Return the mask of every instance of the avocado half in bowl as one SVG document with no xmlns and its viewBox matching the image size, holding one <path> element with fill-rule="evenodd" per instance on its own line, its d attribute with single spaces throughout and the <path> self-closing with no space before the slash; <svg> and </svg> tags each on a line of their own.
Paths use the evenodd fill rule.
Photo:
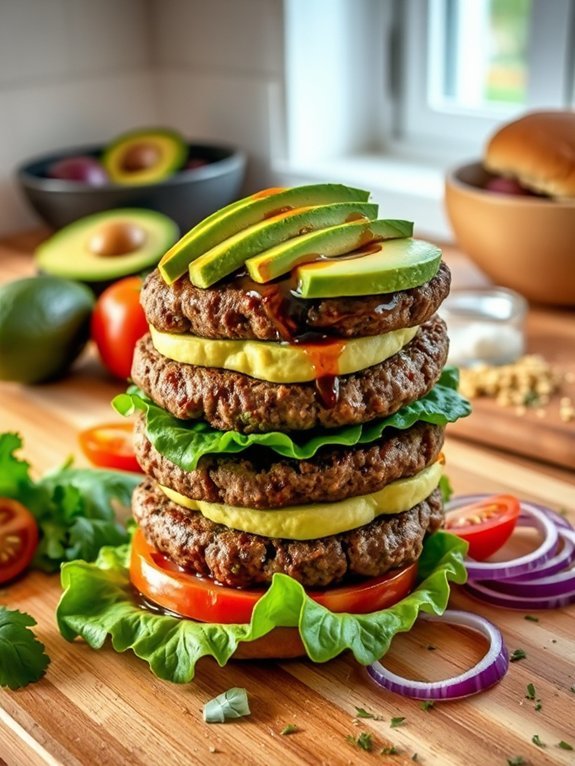
<svg viewBox="0 0 575 766">
<path fill-rule="evenodd" d="M 229 203 L 238 196 L 244 177 L 246 162 L 245 154 L 234 147 L 201 143 L 186 143 L 184 153 L 178 153 L 176 166 L 170 165 L 172 173 L 155 178 L 153 174 L 128 184 L 116 173 L 109 173 L 110 181 L 96 187 L 80 181 L 49 177 L 49 169 L 62 160 L 75 157 L 102 158 L 113 144 L 107 146 L 95 145 L 73 147 L 37 157 L 21 165 L 17 170 L 17 178 L 28 201 L 45 223 L 57 229 L 88 215 L 106 210 L 123 207 L 146 208 L 161 212 L 173 219 L 181 230 L 186 230 L 216 210 Z M 127 164 L 136 163 L 145 151 L 149 155 L 159 150 L 155 145 L 139 142 L 128 155 Z M 175 170 L 179 163 L 183 169 Z"/>
</svg>

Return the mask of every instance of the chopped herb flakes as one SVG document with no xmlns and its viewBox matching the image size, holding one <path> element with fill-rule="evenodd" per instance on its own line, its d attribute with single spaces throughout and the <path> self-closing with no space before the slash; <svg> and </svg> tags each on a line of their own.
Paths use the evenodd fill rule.
<svg viewBox="0 0 575 766">
<path fill-rule="evenodd" d="M 399 754 L 397 747 L 393 746 L 389 746 L 381 749 L 380 754 L 383 755 L 395 755 Z"/>
<path fill-rule="evenodd" d="M 526 698 L 530 700 L 534 700 L 536 696 L 536 691 L 534 685 L 530 682 L 527 686 L 527 691 Z"/>
<path fill-rule="evenodd" d="M 508 766 L 522 766 L 527 763 L 526 762 L 524 758 L 525 757 L 518 755 L 520 756 L 514 756 L 510 758 L 507 759 Z"/>
<path fill-rule="evenodd" d="M 247 693 L 246 689 L 242 688 L 234 687 L 219 695 L 215 698 L 209 701 L 204 706 L 203 715 L 205 723 L 218 723 L 248 715 L 250 715 Z"/>
<path fill-rule="evenodd" d="M 406 720 L 405 717 L 394 717 L 391 719 L 390 726 L 392 728 L 396 728 L 402 726 Z"/>
<path fill-rule="evenodd" d="M 281 731 L 280 734 L 283 735 L 290 735 L 295 733 L 299 731 L 299 728 L 294 724 L 289 723 L 291 724 L 287 724 Z"/>
<path fill-rule="evenodd" d="M 435 704 L 436 703 L 432 700 L 426 700 L 422 702 L 421 702 L 420 706 L 424 711 L 428 711 L 433 708 L 434 708 Z"/>
<path fill-rule="evenodd" d="M 510 662 L 515 662 L 526 658 L 527 656 L 526 652 L 522 649 L 518 648 L 520 649 L 515 649 L 510 656 Z"/>
<path fill-rule="evenodd" d="M 558 747 L 564 750 L 570 751 L 574 751 L 574 747 L 568 743 L 562 740 L 558 743 Z"/>
<path fill-rule="evenodd" d="M 524 619 L 528 621 L 535 622 L 539 622 L 539 617 L 533 615 L 529 615 L 529 614 L 524 616 Z"/>
<path fill-rule="evenodd" d="M 383 720 L 383 717 L 375 714 L 360 707 L 356 707 L 355 717 L 358 718 L 377 720 Z"/>
<path fill-rule="evenodd" d="M 537 700 L 535 706 L 534 705 L 534 710 L 538 712 L 539 711 L 542 709 L 542 704 L 540 700 Z"/>
<path fill-rule="evenodd" d="M 539 747 L 546 747 L 546 743 L 542 742 L 538 734 L 534 734 L 532 738 L 532 742 Z"/>
<path fill-rule="evenodd" d="M 412 757 L 411 758 L 412 761 L 417 762 L 418 760 L 418 753 L 413 753 Z"/>
<path fill-rule="evenodd" d="M 373 748 L 372 735 L 366 732 L 361 732 L 357 738 L 353 737 L 353 735 L 347 735 L 346 740 L 351 743 L 366 751 L 371 752 Z"/>
</svg>

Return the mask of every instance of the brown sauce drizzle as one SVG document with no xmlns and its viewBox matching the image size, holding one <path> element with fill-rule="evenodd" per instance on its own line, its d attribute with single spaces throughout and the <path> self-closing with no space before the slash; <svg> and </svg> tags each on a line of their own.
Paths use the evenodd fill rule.
<svg viewBox="0 0 575 766">
<path fill-rule="evenodd" d="M 325 408 L 330 409 L 336 406 L 339 400 L 340 383 L 339 378 L 339 361 L 346 344 L 346 339 L 332 337 L 326 333 L 308 330 L 302 333 L 298 331 L 309 301 L 298 296 L 297 291 L 297 268 L 302 265 L 310 265 L 315 268 L 321 268 L 333 259 L 318 253 L 304 255 L 293 268 L 290 276 L 262 284 L 252 280 L 245 271 L 238 273 L 232 281 L 232 285 L 258 300 L 275 329 L 280 340 L 295 346 L 300 346 L 307 356 L 315 371 L 315 387 L 319 398 Z M 358 244 L 358 249 L 347 255 L 337 256 L 337 260 L 351 260 L 381 250 L 381 241 L 374 239 L 373 233 L 369 231 L 364 232 Z M 381 311 L 387 310 L 389 304 L 382 297 Z"/>
</svg>

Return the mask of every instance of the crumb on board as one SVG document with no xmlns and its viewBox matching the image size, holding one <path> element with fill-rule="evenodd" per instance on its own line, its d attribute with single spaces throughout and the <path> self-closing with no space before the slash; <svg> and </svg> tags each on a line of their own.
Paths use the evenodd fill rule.
<svg viewBox="0 0 575 766">
<path fill-rule="evenodd" d="M 541 356 L 532 354 L 523 356 L 514 363 L 500 366 L 482 365 L 461 369 L 460 374 L 460 392 L 470 399 L 483 396 L 493 398 L 500 407 L 513 407 L 517 416 L 524 416 L 528 409 L 534 409 L 536 417 L 543 419 L 547 415 L 545 407 L 549 405 L 553 394 L 560 391 L 563 384 L 575 379 L 575 375 L 570 372 L 565 373 L 560 371 Z M 559 417 L 564 422 L 575 420 L 575 404 L 570 396 L 562 396 L 559 403 Z"/>
</svg>

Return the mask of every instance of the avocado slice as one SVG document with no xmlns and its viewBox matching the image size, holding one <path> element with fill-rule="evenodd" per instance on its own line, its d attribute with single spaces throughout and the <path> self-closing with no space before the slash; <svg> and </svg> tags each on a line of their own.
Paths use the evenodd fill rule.
<svg viewBox="0 0 575 766">
<path fill-rule="evenodd" d="M 230 237 L 206 252 L 190 264 L 189 270 L 190 280 L 196 286 L 206 288 L 237 270 L 251 257 L 279 244 L 284 241 L 311 231 L 362 218 L 373 219 L 377 214 L 378 206 L 370 203 L 346 202 L 297 209 L 258 223 Z"/>
<path fill-rule="evenodd" d="M 404 238 L 412 235 L 414 223 L 403 220 L 375 220 L 370 222 L 361 221 L 339 225 L 313 232 L 282 243 L 246 261 L 246 266 L 252 279 L 260 283 L 266 283 L 290 271 L 296 266 L 319 260 L 323 257 L 330 257 L 344 255 L 372 243 L 386 239 Z"/>
<path fill-rule="evenodd" d="M 236 201 L 210 215 L 184 235 L 164 256 L 159 265 L 160 272 L 166 284 L 171 284 L 183 275 L 194 260 L 226 239 L 251 226 L 277 215 L 296 208 L 350 201 L 367 202 L 370 192 L 337 184 L 315 184 L 290 188 L 273 188 L 264 190 Z"/>
<path fill-rule="evenodd" d="M 134 185 L 154 183 L 162 180 L 183 167 L 188 153 L 187 143 L 180 134 L 172 130 L 155 128 L 151 129 L 129 131 L 119 136 L 105 148 L 102 157 L 102 162 L 112 182 L 125 185 Z"/>
<path fill-rule="evenodd" d="M 96 288 L 117 279 L 155 267 L 165 250 L 177 240 L 179 232 L 175 223 L 168 217 L 156 211 L 134 208 L 127 208 L 101 212 L 82 218 L 63 228 L 39 246 L 34 254 L 37 268 L 43 273 L 93 284 Z"/>
<path fill-rule="evenodd" d="M 327 259 L 304 265 L 296 269 L 298 295 L 304 298 L 319 298 L 368 295 L 389 293 L 418 286 L 431 279 L 437 272 L 441 259 L 441 250 L 428 242 L 411 238 L 386 241 L 369 247 L 367 252 L 357 251 L 346 257 Z"/>
</svg>

